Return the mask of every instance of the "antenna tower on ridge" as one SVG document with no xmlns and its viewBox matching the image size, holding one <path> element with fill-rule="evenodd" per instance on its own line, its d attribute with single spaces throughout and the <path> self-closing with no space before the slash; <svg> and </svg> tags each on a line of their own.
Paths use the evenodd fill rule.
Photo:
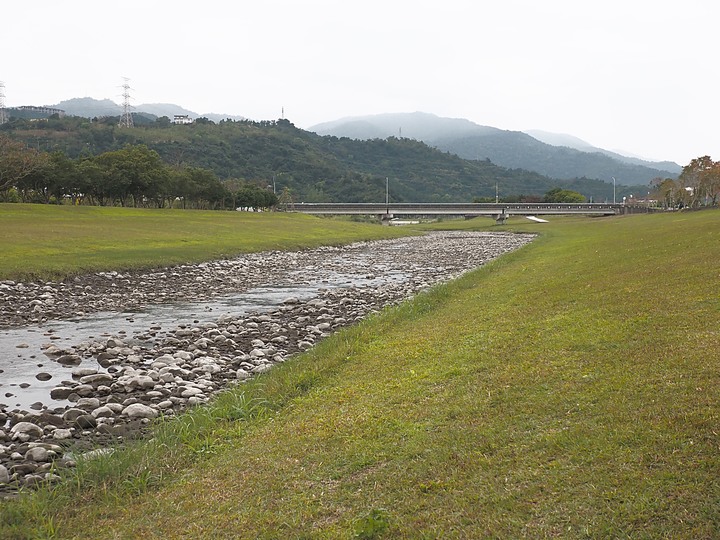
<svg viewBox="0 0 720 540">
<path fill-rule="evenodd" d="M 4 93 L 5 87 L 4 82 L 0 81 L 0 124 L 3 124 L 8 121 L 8 116 L 5 105 L 5 91 Z"/>
<path fill-rule="evenodd" d="M 134 127 L 132 115 L 131 111 L 130 98 L 130 91 L 129 80 L 127 77 L 123 77 L 125 83 L 122 85 L 123 91 L 123 112 L 119 124 L 120 127 L 127 127 L 129 128 Z"/>
</svg>

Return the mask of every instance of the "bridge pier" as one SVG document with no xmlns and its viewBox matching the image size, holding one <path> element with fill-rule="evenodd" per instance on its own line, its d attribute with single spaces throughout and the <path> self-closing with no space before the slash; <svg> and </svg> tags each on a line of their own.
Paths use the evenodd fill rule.
<svg viewBox="0 0 720 540">
<path fill-rule="evenodd" d="M 386 214 L 381 214 L 378 216 L 380 220 L 382 225 L 389 226 L 390 224 L 390 220 L 394 219 L 394 215 L 390 213 L 384 213 Z"/>
<path fill-rule="evenodd" d="M 498 225 L 504 225 L 509 216 L 505 213 L 505 209 L 503 208 L 501 213 L 497 214 L 493 216 L 495 220 Z"/>
</svg>

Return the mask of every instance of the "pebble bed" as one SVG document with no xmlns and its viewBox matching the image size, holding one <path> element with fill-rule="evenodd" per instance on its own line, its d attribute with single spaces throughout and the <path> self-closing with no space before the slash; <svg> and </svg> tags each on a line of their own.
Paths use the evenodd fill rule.
<svg viewBox="0 0 720 540">
<path fill-rule="evenodd" d="M 0 404 L 0 494 L 12 494 L 19 488 L 57 481 L 56 468 L 73 467 L 81 456 L 87 458 L 117 442 L 141 436 L 153 418 L 173 416 L 190 407 L 206 404 L 215 393 L 261 374 L 341 328 L 359 321 L 369 314 L 410 297 L 435 284 L 451 280 L 531 241 L 534 236 L 503 233 L 441 232 L 422 236 L 292 252 L 262 252 L 225 260 L 146 271 L 95 273 L 60 282 L 23 283 L 0 281 L 0 328 L 15 328 L 104 311 L 138 309 L 152 304 L 182 301 L 203 301 L 214 296 L 240 293 L 254 287 L 272 285 L 315 287 L 316 295 L 303 299 L 290 295 L 281 304 L 264 312 L 214 314 L 166 329 L 159 325 L 147 328 L 138 336 L 116 335 L 109 327 L 105 337 L 72 345 L 45 343 L 38 354 L 67 368 L 67 379 L 54 386 L 46 403 L 36 403 L 29 411 Z M 0 351 L 0 368 L 12 358 L 8 351 Z M 28 377 L 46 381 L 50 375 L 40 370 Z"/>
</svg>

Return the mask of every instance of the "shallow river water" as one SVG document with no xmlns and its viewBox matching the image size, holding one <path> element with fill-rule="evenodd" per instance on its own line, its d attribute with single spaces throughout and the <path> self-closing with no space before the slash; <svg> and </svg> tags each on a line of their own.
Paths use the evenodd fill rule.
<svg viewBox="0 0 720 540">
<path fill-rule="evenodd" d="M 78 344 L 119 336 L 127 345 L 150 344 L 176 329 L 215 319 L 222 314 L 241 314 L 261 312 L 276 308 L 291 296 L 303 301 L 311 299 L 328 289 L 361 288 L 369 297 L 381 290 L 393 302 L 438 282 L 450 279 L 526 242 L 529 238 L 504 234 L 472 233 L 435 233 L 428 236 L 375 242 L 363 242 L 336 248 L 323 248 L 290 253 L 272 252 L 250 255 L 231 260 L 175 269 L 164 269 L 159 279 L 153 281 L 154 274 L 120 275 L 109 278 L 112 288 L 104 290 L 97 285 L 100 274 L 94 275 L 90 285 L 80 289 L 85 304 L 99 306 L 113 298 L 111 310 L 84 309 L 78 317 L 69 307 L 64 310 L 53 303 L 55 309 L 38 323 L 14 324 L 0 329 L 0 409 L 39 409 L 44 403 L 63 407 L 67 401 L 50 400 L 50 390 L 63 381 L 71 378 L 72 367 L 63 366 L 43 353 L 49 344 L 69 350 Z M 149 290 L 153 299 L 164 287 L 170 291 L 165 298 L 175 298 L 170 302 L 155 303 L 150 299 L 136 300 Z M 19 313 L 29 309 L 27 302 L 30 295 L 23 292 L 23 303 L 11 307 Z M 94 358 L 83 358 L 81 366 L 103 370 Z M 37 287 L 36 298 L 44 298 L 39 292 L 62 288 L 46 285 Z M 15 288 L 27 289 L 23 284 L 13 284 Z M 0 301 L 11 302 L 10 295 Z M 178 295 L 188 300 L 177 301 Z M 130 306 L 123 306 L 123 297 Z M 183 294 L 171 294 L 181 289 Z M 13 290 L 8 283 L 6 290 Z"/>
</svg>

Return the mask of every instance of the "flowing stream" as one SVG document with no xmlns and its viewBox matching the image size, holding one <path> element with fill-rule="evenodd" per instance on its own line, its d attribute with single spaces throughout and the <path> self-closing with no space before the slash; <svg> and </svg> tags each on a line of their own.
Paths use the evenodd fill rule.
<svg viewBox="0 0 720 540">
<path fill-rule="evenodd" d="M 15 314 L 15 322 L 5 322 L 6 328 L 0 330 L 0 410 L 41 409 L 43 405 L 66 406 L 67 402 L 50 399 L 50 390 L 70 378 L 76 367 L 102 369 L 95 358 L 83 358 L 80 366 L 65 367 L 43 352 L 51 345 L 71 353 L 76 345 L 117 337 L 129 346 L 149 344 L 178 329 L 212 321 L 225 314 L 239 315 L 272 310 L 291 297 L 305 302 L 330 289 L 354 289 L 381 306 L 410 296 L 436 283 L 449 280 L 529 241 L 530 235 L 475 233 L 434 233 L 429 235 L 292 252 L 268 252 L 243 256 L 232 260 L 135 273 L 101 273 L 90 275 L 79 283 L 45 284 L 0 283 L 0 306 L 5 314 Z M 17 324 L 17 313 L 43 321 Z M 34 311 L 50 306 L 47 316 Z"/>
</svg>

